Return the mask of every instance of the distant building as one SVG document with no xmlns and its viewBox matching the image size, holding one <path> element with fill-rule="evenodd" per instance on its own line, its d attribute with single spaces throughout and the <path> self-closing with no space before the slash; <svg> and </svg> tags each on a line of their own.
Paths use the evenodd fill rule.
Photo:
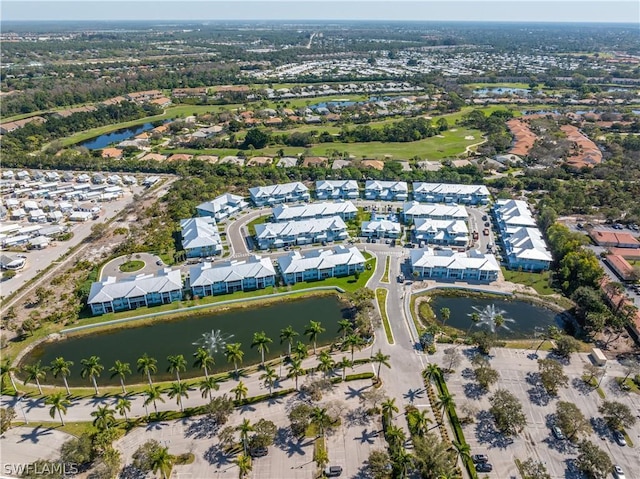
<svg viewBox="0 0 640 479">
<path fill-rule="evenodd" d="M 278 259 L 278 267 L 285 283 L 292 284 L 299 282 L 320 280 L 332 277 L 348 276 L 364 270 L 366 260 L 360 251 L 355 247 L 348 248 L 342 245 L 329 249 L 321 249 L 302 252 L 296 251 L 292 252 Z"/>
<path fill-rule="evenodd" d="M 215 264 L 207 262 L 190 268 L 190 283 L 192 294 L 196 296 L 204 296 L 259 289 L 274 286 L 276 273 L 271 259 L 254 255 L 242 261 L 227 261 Z"/>
<path fill-rule="evenodd" d="M 365 185 L 365 199 L 372 200 L 399 201 L 406 201 L 408 198 L 408 187 L 406 182 L 400 181 L 388 181 L 368 180 Z"/>
<path fill-rule="evenodd" d="M 315 192 L 318 200 L 333 199 L 355 199 L 359 197 L 359 187 L 357 181 L 353 180 L 321 180 L 316 182 L 316 187 Z"/>
<path fill-rule="evenodd" d="M 271 206 L 277 204 L 289 202 L 308 201 L 310 200 L 309 190 L 305 185 L 299 182 L 291 182 L 293 183 L 278 184 L 267 186 L 254 187 L 249 189 L 252 201 L 255 206 Z"/>
<path fill-rule="evenodd" d="M 413 199 L 420 202 L 435 203 L 452 203 L 475 204 L 487 204 L 490 200 L 490 194 L 486 186 L 482 185 L 474 185 L 435 183 L 413 182 Z"/>
<path fill-rule="evenodd" d="M 258 224 L 255 226 L 256 232 L 256 239 L 259 249 L 279 248 L 287 246 L 299 245 L 334 241 L 346 239 L 348 236 L 346 224 L 339 216 L 302 221 L 296 221 L 280 223 L 272 223 Z"/>
<path fill-rule="evenodd" d="M 467 281 L 490 282 L 498 279 L 500 267 L 494 255 L 490 254 L 483 254 L 476 250 L 472 250 L 462 253 L 447 249 L 438 250 L 430 248 L 412 250 L 410 256 L 411 267 L 413 276 L 417 279 L 441 279 Z"/>
<path fill-rule="evenodd" d="M 202 203 L 196 207 L 197 214 L 202 217 L 206 216 L 210 216 L 214 217 L 216 221 L 220 221 L 245 209 L 248 205 L 244 198 L 240 196 L 228 193 L 217 197 L 210 201 Z"/>
<path fill-rule="evenodd" d="M 215 219 L 211 217 L 202 217 L 198 218 L 181 219 L 180 225 L 182 230 L 182 246 L 188 258 L 211 256 L 221 254 L 223 250 L 222 243 L 216 224 Z"/>
</svg>

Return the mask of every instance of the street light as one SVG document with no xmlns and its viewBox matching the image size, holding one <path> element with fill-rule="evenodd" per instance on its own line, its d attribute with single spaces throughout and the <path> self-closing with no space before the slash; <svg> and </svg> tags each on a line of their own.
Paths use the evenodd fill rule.
<svg viewBox="0 0 640 479">
<path fill-rule="evenodd" d="M 29 424 L 29 422 L 28 422 L 22 401 L 23 401 L 23 396 L 19 396 L 18 399 L 18 403 L 22 412 L 25 424 Z"/>
</svg>

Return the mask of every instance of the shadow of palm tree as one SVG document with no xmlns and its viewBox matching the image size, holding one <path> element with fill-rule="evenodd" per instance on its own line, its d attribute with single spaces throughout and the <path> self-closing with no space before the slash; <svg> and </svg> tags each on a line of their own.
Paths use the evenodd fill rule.
<svg viewBox="0 0 640 479">
<path fill-rule="evenodd" d="M 240 413 L 242 414 L 248 412 L 255 412 L 256 410 L 257 409 L 253 406 L 249 404 L 245 404 L 240 407 Z"/>
<path fill-rule="evenodd" d="M 215 465 L 217 469 L 219 469 L 227 465 L 231 465 L 232 463 L 231 459 L 233 455 L 222 449 L 218 443 L 217 445 L 213 445 L 206 450 L 203 456 L 206 461 L 211 465 Z"/>
<path fill-rule="evenodd" d="M 366 443 L 369 444 L 374 444 L 375 440 L 379 435 L 379 432 L 374 430 L 375 431 L 370 431 L 366 428 L 362 430 L 361 436 L 357 437 L 354 438 L 355 441 L 359 441 L 361 445 L 362 444 Z"/>
<path fill-rule="evenodd" d="M 20 443 L 29 441 L 35 444 L 39 443 L 41 437 L 51 435 L 53 428 L 49 427 L 45 428 L 39 425 L 32 429 L 29 433 L 25 433 L 20 435 L 21 439 L 17 442 Z"/>
<path fill-rule="evenodd" d="M 220 426 L 212 417 L 204 416 L 191 421 L 190 421 L 185 431 L 185 437 L 191 437 L 195 439 L 212 438 L 217 434 Z"/>
<path fill-rule="evenodd" d="M 347 399 L 353 399 L 355 398 L 362 399 L 363 392 L 368 389 L 372 387 L 370 386 L 364 386 L 359 389 L 356 389 L 349 385 L 345 394 L 347 397 Z"/>
<path fill-rule="evenodd" d="M 407 400 L 411 403 L 413 403 L 416 399 L 420 399 L 424 397 L 424 392 L 426 391 L 422 388 L 417 388 L 419 389 L 410 389 L 405 393 L 403 394 L 403 398 Z"/>
</svg>

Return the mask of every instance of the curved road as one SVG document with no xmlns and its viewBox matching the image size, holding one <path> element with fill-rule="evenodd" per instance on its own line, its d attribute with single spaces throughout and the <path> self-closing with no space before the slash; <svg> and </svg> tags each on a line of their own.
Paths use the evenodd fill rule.
<svg viewBox="0 0 640 479">
<path fill-rule="evenodd" d="M 159 265 L 156 262 L 161 261 L 159 257 L 153 254 L 147 253 L 135 253 L 131 255 L 120 256 L 114 259 L 105 264 L 100 272 L 99 281 L 104 281 L 108 276 L 119 278 L 133 275 L 146 274 L 156 274 L 161 267 L 165 264 Z M 142 261 L 145 263 L 142 269 L 132 272 L 123 272 L 119 269 L 121 265 L 130 261 Z"/>
</svg>

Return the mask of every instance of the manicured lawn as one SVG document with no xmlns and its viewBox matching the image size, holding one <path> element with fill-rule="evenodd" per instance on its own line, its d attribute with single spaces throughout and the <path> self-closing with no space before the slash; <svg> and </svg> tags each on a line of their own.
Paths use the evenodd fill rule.
<svg viewBox="0 0 640 479">
<path fill-rule="evenodd" d="M 248 231 L 251 236 L 255 236 L 256 234 L 256 225 L 261 224 L 267 223 L 272 216 L 271 214 L 268 215 L 260 216 L 247 224 Z"/>
<path fill-rule="evenodd" d="M 381 282 L 385 283 L 389 283 L 389 278 L 390 260 L 390 256 L 387 256 L 386 259 L 385 266 L 385 270 L 383 275 L 381 279 Z"/>
<path fill-rule="evenodd" d="M 375 271 L 376 263 L 376 257 L 367 252 L 361 252 L 367 261 L 367 266 L 364 271 L 360 274 L 358 279 L 356 280 L 354 276 L 336 277 L 323 280 L 308 282 L 299 282 L 289 288 L 293 291 L 312 287 L 325 286 L 336 286 L 348 292 L 352 292 L 362 287 L 364 287 Z M 371 267 L 369 270 L 369 264 Z"/>
<path fill-rule="evenodd" d="M 127 262 L 120 265 L 119 270 L 123 272 L 133 272 L 137 271 L 141 269 L 145 266 L 145 262 L 143 261 L 137 260 L 133 260 Z"/>
<path fill-rule="evenodd" d="M 514 271 L 508 270 L 503 267 L 502 270 L 506 281 L 522 284 L 533 288 L 539 295 L 549 295 L 557 292 L 549 286 L 551 277 L 551 273 L 547 271 L 541 273 L 537 273 Z"/>
<path fill-rule="evenodd" d="M 388 294 L 388 290 L 383 288 L 377 288 L 375 292 L 377 301 L 381 315 L 386 337 L 389 344 L 394 344 L 394 341 L 388 317 L 386 307 L 386 302 Z"/>
</svg>

